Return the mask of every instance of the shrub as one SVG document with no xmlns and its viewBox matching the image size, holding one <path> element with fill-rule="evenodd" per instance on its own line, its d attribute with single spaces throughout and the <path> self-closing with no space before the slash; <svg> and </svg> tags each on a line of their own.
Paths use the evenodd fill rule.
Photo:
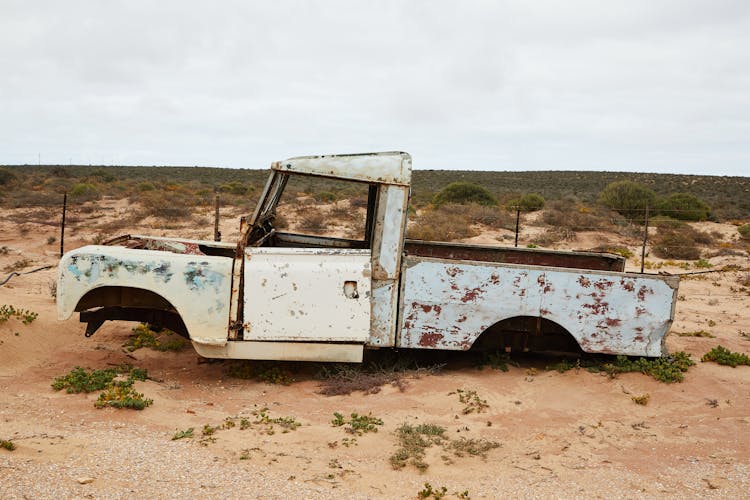
<svg viewBox="0 0 750 500">
<path fill-rule="evenodd" d="M 88 183 L 79 183 L 74 185 L 73 185 L 69 193 L 70 197 L 78 201 L 89 201 L 97 199 L 101 196 L 100 195 L 95 185 Z"/>
<path fill-rule="evenodd" d="M 168 192 L 160 190 L 149 191 L 141 192 L 137 199 L 144 211 L 146 215 L 152 216 L 169 220 L 184 219 L 192 216 L 192 209 L 193 203 L 188 201 L 186 195 L 174 191 Z"/>
<path fill-rule="evenodd" d="M 599 196 L 599 201 L 604 205 L 616 211 L 630 220 L 636 220 L 640 221 L 644 220 L 645 212 L 647 208 L 653 209 L 656 208 L 657 197 L 655 192 L 642 184 L 626 180 L 611 183 L 602 190 Z"/>
<path fill-rule="evenodd" d="M 222 192 L 232 194 L 232 195 L 243 196 L 250 192 L 251 188 L 238 181 L 233 181 L 229 183 L 220 186 L 219 190 Z"/>
<path fill-rule="evenodd" d="M 438 207 L 446 203 L 466 204 L 471 203 L 488 206 L 497 205 L 497 200 L 488 190 L 479 185 L 467 182 L 457 181 L 449 184 L 445 187 L 433 197 L 433 204 Z"/>
<path fill-rule="evenodd" d="M 12 441 L 8 440 L 0 439 L 0 448 L 10 451 L 14 451 L 16 448 L 15 444 Z"/>
<path fill-rule="evenodd" d="M 691 221 L 700 221 L 708 219 L 710 215 L 710 207 L 704 202 L 694 195 L 687 193 L 674 193 L 659 201 L 658 207 L 660 212 L 675 219 Z"/>
<path fill-rule="evenodd" d="M 335 201 L 339 198 L 335 193 L 328 191 L 323 191 L 315 194 L 314 199 L 319 202 L 330 203 Z"/>
<path fill-rule="evenodd" d="M 532 212 L 544 208 L 545 204 L 545 199 L 537 193 L 529 193 L 523 195 L 519 198 L 511 200 L 507 203 L 507 206 L 512 209 L 519 209 L 525 212 Z"/>
<path fill-rule="evenodd" d="M 746 240 L 750 240 L 750 224 L 742 224 L 744 225 L 738 227 L 738 229 L 737 229 L 739 233 L 741 238 Z"/>
<path fill-rule="evenodd" d="M 579 204 L 573 199 L 566 198 L 552 201 L 546 204 L 547 208 L 542 215 L 542 221 L 546 224 L 560 228 L 565 228 L 577 231 L 588 231 L 601 229 L 611 225 L 611 222 L 604 217 L 594 212 L 587 207 Z"/>
<path fill-rule="evenodd" d="M 142 192 L 155 190 L 155 185 L 150 182 L 143 182 L 139 184 L 138 183 L 137 189 Z"/>
<path fill-rule="evenodd" d="M 16 179 L 16 175 L 12 172 L 8 171 L 9 170 L 0 169 L 0 186 L 8 185 L 13 181 Z"/>
<path fill-rule="evenodd" d="M 652 248 L 655 255 L 661 258 L 670 259 L 696 260 L 700 258 L 700 250 L 697 246 L 696 240 L 689 233 L 672 231 L 670 230 L 659 234 Z"/>
<path fill-rule="evenodd" d="M 431 210 L 427 209 L 411 224 L 407 227 L 407 237 L 420 240 L 437 241 L 449 241 L 476 236 L 479 232 L 472 227 L 465 213 L 459 210 L 453 210 L 461 205 L 447 204 Z"/>
</svg>

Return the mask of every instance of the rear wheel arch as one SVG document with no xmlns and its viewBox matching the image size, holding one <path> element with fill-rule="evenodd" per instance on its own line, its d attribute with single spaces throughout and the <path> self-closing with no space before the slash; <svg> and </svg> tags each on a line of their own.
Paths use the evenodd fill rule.
<svg viewBox="0 0 750 500">
<path fill-rule="evenodd" d="M 542 316 L 511 316 L 498 321 L 484 330 L 471 346 L 471 350 L 501 350 L 542 351 L 583 352 L 578 339 L 563 325 Z"/>
</svg>

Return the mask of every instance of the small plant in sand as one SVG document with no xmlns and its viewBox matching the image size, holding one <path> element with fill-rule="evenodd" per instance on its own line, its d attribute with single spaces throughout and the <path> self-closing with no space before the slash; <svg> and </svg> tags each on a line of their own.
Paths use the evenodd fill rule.
<svg viewBox="0 0 750 500">
<path fill-rule="evenodd" d="M 11 317 L 20 320 L 24 324 L 28 325 L 37 319 L 38 313 L 22 308 L 17 308 L 12 305 L 2 305 L 0 308 L 0 323 L 7 322 Z"/>
<path fill-rule="evenodd" d="M 248 380 L 253 379 L 267 383 L 277 385 L 289 385 L 295 381 L 292 375 L 283 365 L 271 362 L 255 361 L 234 361 L 227 369 L 227 375 L 234 378 L 244 379 Z"/>
<path fill-rule="evenodd" d="M 424 482 L 424 488 L 417 493 L 418 498 L 439 500 L 445 497 L 448 491 L 446 487 L 442 486 L 438 488 L 432 486 L 429 482 Z"/>
<path fill-rule="evenodd" d="M 268 414 L 269 408 L 263 408 L 263 409 L 251 412 L 256 416 L 255 424 L 262 424 L 267 426 L 265 433 L 271 435 L 275 433 L 274 429 L 274 425 L 277 425 L 282 428 L 282 433 L 286 433 L 295 430 L 302 425 L 298 422 L 297 422 L 295 417 L 270 417 Z"/>
<path fill-rule="evenodd" d="M 459 402 L 465 405 L 462 410 L 462 414 L 479 413 L 485 412 L 489 407 L 486 400 L 480 398 L 475 390 L 470 390 L 458 389 L 455 391 L 448 394 L 451 395 L 458 394 Z"/>
<path fill-rule="evenodd" d="M 16 448 L 15 444 L 11 441 L 10 440 L 0 439 L 0 448 L 10 451 L 14 451 Z"/>
<path fill-rule="evenodd" d="M 347 419 L 340 413 L 334 411 L 334 418 L 331 422 L 332 426 L 345 426 L 344 429 L 346 432 L 360 436 L 365 433 L 374 432 L 378 432 L 378 426 L 383 426 L 383 420 L 370 414 L 366 415 L 360 415 L 357 413 L 351 413 L 349 419 Z"/>
<path fill-rule="evenodd" d="M 114 381 L 107 386 L 95 403 L 95 408 L 111 407 L 121 409 L 129 409 L 142 410 L 154 403 L 153 400 L 144 397 L 142 393 L 137 392 L 133 386 L 135 380 L 130 379 L 122 381 Z"/>
<path fill-rule="evenodd" d="M 716 337 L 712 334 L 704 330 L 697 330 L 699 331 L 681 332 L 674 332 L 677 336 L 684 337 L 691 337 L 712 338 Z"/>
<path fill-rule="evenodd" d="M 721 365 L 736 367 L 739 365 L 746 365 L 750 366 L 750 357 L 743 353 L 733 352 L 720 345 L 712 349 L 701 358 L 701 362 L 714 362 Z"/>
<path fill-rule="evenodd" d="M 644 405 L 644 406 L 648 404 L 650 399 L 650 394 L 644 394 L 642 395 L 636 396 L 632 396 L 631 398 L 633 402 L 639 405 Z"/>
<path fill-rule="evenodd" d="M 191 427 L 187 429 L 180 431 L 176 431 L 172 438 L 170 439 L 174 440 L 178 440 L 186 438 L 190 438 L 194 437 L 194 429 L 195 428 Z"/>
<path fill-rule="evenodd" d="M 177 334 L 167 329 L 153 329 L 147 324 L 142 323 L 131 330 L 133 334 L 130 336 L 127 342 L 122 346 L 131 352 L 144 347 L 159 351 L 179 351 L 186 345 L 186 341 Z"/>
</svg>

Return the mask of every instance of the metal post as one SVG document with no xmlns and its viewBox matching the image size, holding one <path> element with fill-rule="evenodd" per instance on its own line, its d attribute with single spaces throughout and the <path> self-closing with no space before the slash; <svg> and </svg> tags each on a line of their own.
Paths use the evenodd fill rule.
<svg viewBox="0 0 750 500">
<path fill-rule="evenodd" d="M 644 271 L 645 257 L 645 253 L 648 235 L 649 209 L 647 205 L 645 212 L 644 230 L 642 246 L 641 263 L 641 267 L 640 272 L 643 273 Z"/>
<path fill-rule="evenodd" d="M 515 234 L 515 247 L 518 247 L 519 229 L 520 211 L 520 207 L 517 207 L 516 213 Z"/>
<path fill-rule="evenodd" d="M 64 193 L 62 213 L 61 223 L 60 246 L 60 257 L 62 257 L 64 253 L 64 242 L 65 224 L 66 220 L 67 198 L 67 193 Z"/>
<path fill-rule="evenodd" d="M 219 230 L 219 201 L 220 203 L 218 191 L 215 195 L 215 210 L 214 233 L 214 241 L 221 241 L 221 234 Z"/>
</svg>

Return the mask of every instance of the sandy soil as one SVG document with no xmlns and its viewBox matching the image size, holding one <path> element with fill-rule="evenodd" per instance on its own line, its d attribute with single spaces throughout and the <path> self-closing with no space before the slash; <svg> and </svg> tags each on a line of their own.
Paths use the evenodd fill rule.
<svg viewBox="0 0 750 500">
<path fill-rule="evenodd" d="M 227 377 L 226 362 L 202 362 L 190 348 L 174 354 L 142 349 L 129 354 L 121 348 L 133 324 L 109 323 L 87 340 L 77 319 L 58 323 L 50 287 L 57 273 L 55 268 L 17 277 L 0 287 L 0 304 L 11 304 L 40 313 L 31 326 L 14 319 L 0 324 L 0 439 L 11 439 L 18 448 L 12 452 L 0 449 L 0 498 L 113 497 L 195 497 L 414 498 L 427 481 L 436 489 L 445 486 L 450 498 L 466 491 L 471 498 L 576 496 L 587 497 L 746 497 L 750 487 L 750 367 L 731 368 L 698 361 L 701 355 L 717 344 L 746 353 L 750 351 L 750 296 L 735 283 L 741 271 L 698 275 L 682 282 L 673 333 L 706 329 L 717 338 L 668 336 L 669 350 L 686 350 L 697 362 L 681 384 L 664 384 L 639 374 L 624 374 L 615 379 L 581 370 L 562 373 L 543 370 L 550 358 L 524 357 L 507 372 L 472 366 L 459 356 L 447 358 L 448 364 L 440 373 L 410 380 L 403 391 L 387 385 L 377 394 L 326 397 L 318 393 L 318 382 L 304 373 L 289 387 Z M 136 384 L 155 404 L 143 411 L 93 408 L 98 393 L 72 395 L 51 390 L 50 381 L 77 365 L 97 369 L 126 362 L 147 369 L 154 379 Z M 396 449 L 395 429 L 404 422 L 442 424 L 451 438 L 484 438 L 501 444 L 485 457 L 457 456 L 439 447 L 429 448 L 425 473 L 411 466 L 393 471 L 388 459 Z M 7 247 L 7 254 L 0 254 L 0 269 L 23 258 L 32 260 L 24 270 L 57 263 L 59 241 L 47 243 L 56 233 L 56 215 L 0 212 L 0 247 Z M 131 210 L 123 201 L 106 201 L 96 212 L 74 214 L 66 249 L 89 243 L 105 230 Z M 257 418 L 251 413 L 266 406 L 271 417 L 293 417 L 303 425 L 291 433 L 259 424 L 217 431 L 214 442 L 200 444 L 202 426 L 220 424 L 228 417 Z M 355 437 L 330 424 L 334 412 L 372 414 L 385 421 L 378 432 Z M 192 223 L 165 227 L 157 221 L 144 221 L 136 232 L 209 236 L 213 229 L 197 230 Z M 473 390 L 490 405 L 485 412 L 463 414 L 455 389 Z M 566 243 L 573 249 L 598 245 L 602 235 L 582 235 L 580 240 Z M 221 225 L 226 241 L 238 233 L 234 216 Z M 174 432 L 193 427 L 197 438 L 171 441 Z M 747 256 L 714 259 L 748 268 Z M 634 404 L 632 395 L 650 394 L 648 406 Z M 475 241 L 497 243 L 497 233 Z M 712 225 L 717 231 L 732 231 L 721 225 Z"/>
</svg>

